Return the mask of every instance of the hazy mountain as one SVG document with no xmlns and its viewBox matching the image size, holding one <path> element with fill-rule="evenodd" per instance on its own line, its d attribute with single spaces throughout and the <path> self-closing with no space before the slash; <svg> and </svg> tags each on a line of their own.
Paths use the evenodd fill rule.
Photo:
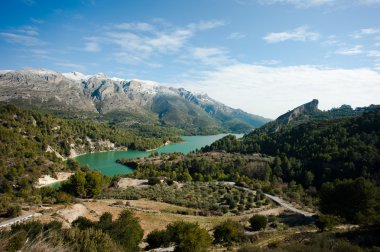
<svg viewBox="0 0 380 252">
<path fill-rule="evenodd" d="M 97 115 L 128 124 L 164 124 L 184 129 L 189 133 L 206 133 L 226 131 L 241 132 L 247 132 L 266 123 L 269 119 L 247 113 L 241 110 L 231 108 L 204 95 L 192 93 L 182 88 L 179 89 L 160 85 L 156 82 L 135 80 L 128 80 L 117 78 L 110 78 L 103 74 L 85 75 L 77 72 L 65 73 L 42 69 L 26 69 L 17 71 L 0 71 L 0 102 L 6 102 L 34 108 L 63 113 Z"/>
</svg>

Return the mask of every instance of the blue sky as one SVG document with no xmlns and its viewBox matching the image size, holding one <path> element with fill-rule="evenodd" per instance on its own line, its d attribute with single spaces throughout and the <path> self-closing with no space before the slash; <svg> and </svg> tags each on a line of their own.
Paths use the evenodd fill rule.
<svg viewBox="0 0 380 252">
<path fill-rule="evenodd" d="M 96 0 L 68 1 L 15 0 L 2 3 L 0 19 L 0 69 L 18 69 L 28 67 L 46 68 L 65 72 L 76 71 L 91 74 L 102 72 L 110 76 L 153 80 L 165 85 L 180 86 L 194 91 L 207 93 L 212 97 L 229 105 L 253 113 L 273 118 L 302 103 L 318 97 L 322 110 L 347 104 L 357 107 L 380 102 L 380 0 L 190 0 L 172 0 L 106 1 Z"/>
</svg>

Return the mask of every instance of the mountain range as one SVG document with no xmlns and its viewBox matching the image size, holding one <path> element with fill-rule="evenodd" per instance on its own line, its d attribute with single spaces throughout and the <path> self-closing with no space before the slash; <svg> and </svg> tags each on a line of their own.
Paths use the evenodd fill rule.
<svg viewBox="0 0 380 252">
<path fill-rule="evenodd" d="M 4 70 L 0 72 L 0 102 L 10 103 L 30 108 L 69 115 L 103 118 L 127 125 L 141 124 L 146 125 L 165 125 L 179 128 L 190 134 L 226 132 L 236 132 L 245 133 L 261 126 L 271 120 L 259 116 L 250 114 L 238 109 L 231 108 L 211 98 L 205 94 L 196 94 L 181 88 L 176 88 L 164 86 L 152 81 L 130 80 L 108 77 L 101 73 L 93 75 L 85 75 L 78 72 L 63 73 L 44 69 L 25 69 L 14 71 Z"/>
</svg>

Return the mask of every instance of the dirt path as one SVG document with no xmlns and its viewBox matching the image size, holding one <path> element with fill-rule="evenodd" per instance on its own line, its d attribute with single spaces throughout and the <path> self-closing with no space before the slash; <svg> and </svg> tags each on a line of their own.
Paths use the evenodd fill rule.
<svg viewBox="0 0 380 252">
<path fill-rule="evenodd" d="M 281 206 L 288 210 L 298 214 L 302 215 L 306 217 L 310 217 L 316 214 L 314 213 L 305 211 L 298 209 L 291 204 L 286 202 L 280 198 L 276 196 L 264 193 L 264 195 Z M 237 183 L 233 182 L 222 182 L 228 185 L 232 185 L 236 187 L 241 188 L 249 192 L 256 194 L 256 191 L 244 187 L 240 187 L 235 185 Z"/>
<path fill-rule="evenodd" d="M 295 213 L 300 214 L 306 217 L 310 217 L 314 215 L 315 215 L 315 213 L 307 212 L 296 208 L 289 203 L 284 202 L 282 199 L 276 196 L 271 195 L 267 194 L 264 193 L 264 195 L 272 200 L 283 207 Z"/>
</svg>

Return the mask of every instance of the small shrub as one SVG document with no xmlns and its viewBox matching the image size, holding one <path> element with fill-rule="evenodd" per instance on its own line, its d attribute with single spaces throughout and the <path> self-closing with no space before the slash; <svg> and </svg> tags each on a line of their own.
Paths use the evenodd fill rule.
<svg viewBox="0 0 380 252">
<path fill-rule="evenodd" d="M 162 183 L 161 182 L 161 180 L 159 178 L 155 177 L 150 177 L 148 180 L 148 184 L 152 186 L 158 184 Z"/>
<path fill-rule="evenodd" d="M 243 233 L 243 229 L 242 225 L 237 222 L 235 222 L 231 220 L 228 220 L 215 227 L 214 234 L 214 242 L 217 243 L 223 243 L 232 244 L 232 242 L 235 242 L 240 241 L 241 238 Z"/>
<path fill-rule="evenodd" d="M 262 215 L 253 215 L 249 220 L 249 222 L 251 226 L 252 230 L 257 231 L 263 229 L 267 226 L 267 217 Z"/>
<path fill-rule="evenodd" d="M 148 234 L 146 241 L 148 244 L 147 250 L 148 249 L 152 249 L 162 247 L 168 247 L 170 244 L 170 238 L 167 232 L 164 230 L 158 231 L 160 230 L 155 230 Z"/>
<path fill-rule="evenodd" d="M 11 206 L 7 208 L 6 217 L 13 218 L 19 216 L 21 213 L 21 207 L 18 205 L 14 205 L 16 206 Z"/>
<path fill-rule="evenodd" d="M 321 232 L 329 230 L 332 230 L 335 225 L 339 224 L 340 220 L 339 217 L 334 216 L 330 215 L 320 215 L 315 223 L 315 224 L 317 227 Z"/>
</svg>

